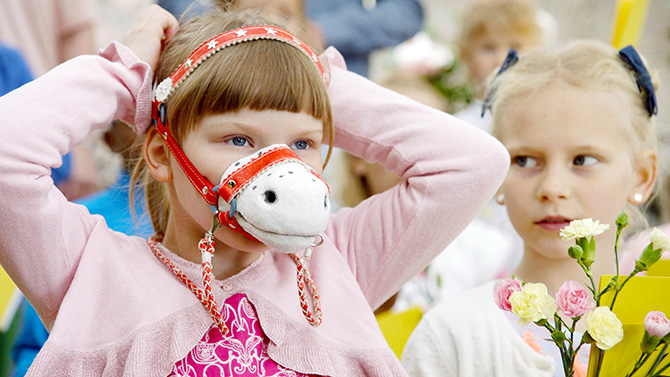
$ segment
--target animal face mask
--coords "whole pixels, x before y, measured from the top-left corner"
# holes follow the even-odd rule
[[[224,173],[219,184],[214,189],[219,195],[216,211],[220,223],[264,244],[278,251],[286,253],[294,253],[305,249],[319,241],[320,234],[325,230],[330,214],[329,188],[319,175],[311,168],[297,157],[289,147],[283,144],[276,144],[258,151],[231,164]]]

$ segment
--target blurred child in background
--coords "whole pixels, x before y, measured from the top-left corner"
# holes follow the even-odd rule
[[[526,51],[542,45],[545,37],[540,10],[533,0],[474,0],[469,3],[463,14],[457,41],[460,57],[466,68],[476,91],[476,99],[469,106],[454,115],[490,133],[491,114],[482,114],[482,103],[485,93],[487,79],[504,60],[509,50],[513,49],[521,54]]]

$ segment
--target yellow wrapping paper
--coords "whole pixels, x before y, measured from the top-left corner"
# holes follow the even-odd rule
[[[600,377],[613,376],[624,376],[631,371],[636,361],[641,354],[640,344],[644,333],[644,319],[649,311],[661,311],[670,316],[670,277],[654,276],[634,276],[626,285],[617,297],[613,311],[623,324],[624,336],[623,340],[609,350],[605,351],[600,372]],[[595,377],[597,355],[599,350],[592,344],[589,362],[588,377]],[[643,376],[651,367],[655,358],[654,353],[641,370],[637,372],[634,376]],[[601,297],[601,305],[610,305],[613,295],[611,291]],[[600,289],[606,286],[613,275],[603,275],[600,281]],[[621,283],[627,277],[619,276]]]

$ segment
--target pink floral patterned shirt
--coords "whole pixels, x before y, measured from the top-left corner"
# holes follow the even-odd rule
[[[214,323],[197,345],[186,357],[175,364],[169,377],[220,377],[237,376],[310,377],[283,367],[270,358],[267,352],[267,345],[269,341],[260,326],[255,309],[244,294],[239,293],[227,298],[223,304],[222,313],[226,325],[230,332],[229,336],[223,336]]]

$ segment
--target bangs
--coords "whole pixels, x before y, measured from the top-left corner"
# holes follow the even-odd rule
[[[226,47],[203,62],[182,84],[168,101],[168,122],[179,141],[206,115],[216,113],[233,112],[247,108],[254,110],[273,110],[293,112],[304,112],[324,122],[324,129],[329,129],[332,122],[329,100],[324,82],[310,58],[296,48],[279,41],[269,40],[257,40]]]

